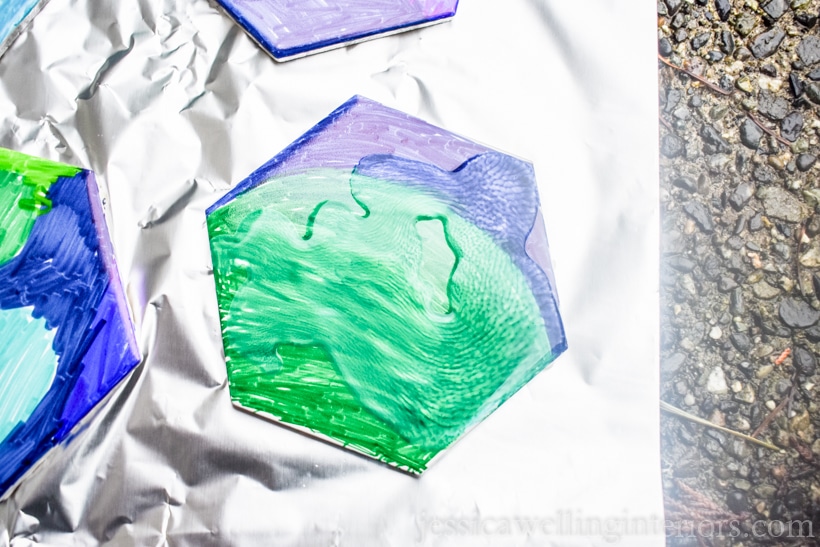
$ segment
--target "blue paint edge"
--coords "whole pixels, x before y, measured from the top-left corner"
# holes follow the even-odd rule
[[[79,430],[83,424],[141,360],[113,254],[93,173],[81,169],[75,176],[59,177],[49,190],[48,196],[57,207],[62,202],[55,198],[54,191],[62,191],[62,185],[72,184],[81,187],[89,216],[88,221],[93,225],[99,265],[106,275],[105,287],[94,304],[96,309],[82,340],[83,344],[72,348],[76,355],[75,360],[66,363],[58,352],[58,369],[53,383],[30,417],[16,426],[0,444],[0,500],[10,494],[12,488],[56,446],[71,438],[72,431]],[[99,364],[99,370],[85,369],[84,363],[90,349],[102,347],[96,343],[99,335],[103,335],[102,348],[111,350]],[[49,218],[47,214],[38,218],[24,249],[29,246],[39,222]],[[87,400],[73,401],[78,392],[78,386],[85,388]],[[105,318],[107,313],[117,315],[119,321],[110,325]],[[97,384],[87,384],[97,377]],[[116,341],[120,342],[117,353]],[[106,368],[106,363],[114,365]]]
[[[361,102],[370,101],[359,95],[355,95],[315,125],[275,156],[253,172],[216,202],[206,209],[206,216],[233,200],[240,194],[264,182],[277,165],[285,161],[329,126]]]

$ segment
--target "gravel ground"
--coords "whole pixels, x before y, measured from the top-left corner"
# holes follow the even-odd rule
[[[820,168],[819,162],[820,109],[820,0],[664,0],[658,3],[662,236],[661,305],[661,400],[711,424],[769,443],[770,447],[665,411],[662,417],[662,458],[669,545],[820,545],[820,378],[817,362],[820,340]]]

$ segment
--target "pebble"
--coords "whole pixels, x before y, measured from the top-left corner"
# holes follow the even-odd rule
[[[730,0],[714,0],[715,9],[721,21],[726,22],[728,19],[732,8]]]
[[[717,50],[712,50],[707,53],[705,57],[708,62],[713,64],[719,62],[724,59],[724,54]]]
[[[722,336],[722,330],[719,326],[715,326],[711,328],[709,333],[709,337],[714,340],[719,340]]]
[[[772,183],[776,181],[777,175],[775,171],[770,167],[766,165],[760,165],[754,169],[753,173],[753,177],[758,181],[764,183]]]
[[[669,257],[666,261],[667,265],[683,273],[689,273],[695,268],[696,264],[693,260],[681,255],[674,255],[676,256]]]
[[[698,50],[707,45],[711,38],[711,32],[703,32],[698,34],[693,38],[691,39],[690,44],[694,50]]]
[[[806,11],[803,11],[796,13],[794,19],[800,24],[808,28],[814,27],[818,19],[818,15],[814,13]]]
[[[769,401],[766,401],[765,405],[768,410],[772,411],[776,408],[777,404],[772,400],[767,400]]]
[[[706,388],[710,393],[721,394],[728,393],[729,390],[723,370],[719,367],[715,367],[708,376]]]
[[[747,459],[749,455],[750,451],[745,441],[738,439],[731,439],[728,443],[726,450],[730,455],[741,461],[743,461]]]
[[[786,11],[788,7],[785,0],[771,0],[763,6],[764,12],[773,20],[779,20]]]
[[[806,214],[805,207],[798,198],[783,188],[777,187],[763,187],[758,190],[756,194],[758,198],[762,200],[766,214],[770,217],[788,222],[800,222]]]
[[[806,35],[797,46],[796,51],[801,61],[806,65],[812,65],[820,61],[820,38],[813,35]]]
[[[811,307],[808,303],[791,297],[787,297],[782,300],[779,307],[779,315],[784,324],[793,328],[806,328],[815,324],[820,318],[820,312]]]
[[[740,210],[747,204],[754,194],[755,190],[753,183],[745,182],[747,183],[741,183],[732,193],[729,199],[729,202],[735,210]]]
[[[803,93],[803,85],[797,73],[791,72],[789,75],[789,83],[790,89],[792,93],[795,97],[800,97]]]
[[[817,157],[812,154],[804,153],[797,156],[796,161],[796,166],[799,171],[805,172],[809,170],[817,162]]]
[[[668,158],[674,158],[682,155],[685,150],[685,143],[682,138],[681,138],[676,135],[666,134],[661,141],[660,151]]]
[[[759,379],[763,379],[769,376],[769,375],[774,369],[774,365],[762,365],[755,375]]]
[[[709,154],[717,154],[715,153],[727,154],[731,152],[731,148],[729,144],[713,126],[706,124],[701,126],[699,133],[704,142],[705,142],[704,151]]]
[[[738,287],[738,284],[730,277],[723,276],[718,283],[718,289],[722,292],[728,292],[733,290]]]
[[[730,299],[730,311],[735,315],[742,315],[745,310],[745,304],[741,288],[738,288],[731,292]]]
[[[756,296],[762,300],[770,300],[776,297],[780,294],[780,290],[774,287],[765,281],[762,281],[753,285],[752,286],[752,291]]]
[[[769,91],[763,91],[759,94],[758,101],[758,108],[760,113],[771,119],[776,121],[783,120],[789,112],[789,103],[785,99],[774,94]]]
[[[816,104],[820,104],[820,87],[815,83],[810,83],[805,87],[805,91],[806,95],[812,102]]]
[[[675,88],[668,89],[665,99],[665,105],[664,110],[666,113],[670,113],[677,107],[683,96],[681,91]]]
[[[682,5],[684,0],[664,0],[667,8],[667,12],[670,16],[675,15]]]
[[[686,361],[686,356],[682,353],[676,353],[661,361],[661,370],[664,375],[671,376],[675,374]]]
[[[781,122],[780,126],[781,128],[781,136],[785,139],[794,142],[796,141],[803,129],[804,123],[804,119],[803,114],[797,111],[793,111],[785,116]]]
[[[672,184],[677,187],[685,190],[691,193],[696,193],[698,189],[697,183],[694,179],[684,176],[675,178],[672,182]]]
[[[748,353],[751,349],[752,345],[752,341],[748,335],[741,333],[735,333],[730,334],[730,340],[734,347],[740,352],[744,354]]]
[[[698,225],[704,233],[711,234],[714,230],[714,226],[712,218],[706,207],[702,204],[696,201],[690,201],[683,208],[687,215],[689,215]]]
[[[672,46],[668,39],[664,37],[659,40],[658,48],[660,55],[665,58],[667,58],[672,54],[673,50]]]
[[[747,93],[751,93],[754,88],[751,81],[749,77],[744,75],[737,79],[735,84],[738,89]]]
[[[736,401],[748,404],[753,404],[756,399],[755,391],[750,385],[746,385],[733,397]]]
[[[719,47],[722,52],[727,55],[731,55],[735,49],[735,42],[732,34],[729,30],[725,30],[720,33],[719,42]]]
[[[775,27],[760,34],[754,38],[751,44],[751,50],[754,56],[759,59],[765,58],[775,53],[785,37],[785,33],[779,27]]]
[[[757,149],[764,134],[758,125],[747,117],[742,123],[740,127],[740,138],[742,143],[747,147],[753,150]]]
[[[814,354],[806,348],[802,346],[797,346],[794,351],[793,364],[794,368],[801,374],[808,376],[814,375],[817,370],[817,363]]]
[[[799,260],[802,265],[809,268],[813,268],[820,267],[820,247],[817,241],[812,241],[811,245],[807,251],[801,255]]]
[[[757,24],[757,18],[751,13],[745,11],[735,20],[735,29],[742,37],[748,36]]]
[[[694,397],[691,393],[687,393],[685,397],[684,398],[684,404],[688,406],[694,406],[696,401]]]

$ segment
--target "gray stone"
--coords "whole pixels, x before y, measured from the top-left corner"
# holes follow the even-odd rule
[[[664,0],[667,7],[667,11],[670,16],[675,15],[683,4],[683,0]]]
[[[806,95],[812,102],[816,104],[820,104],[820,86],[816,83],[810,83],[805,87],[805,91]]]
[[[814,375],[817,370],[817,362],[813,352],[802,346],[796,346],[793,359],[793,367],[801,374],[808,376]]]
[[[714,231],[714,225],[711,215],[706,207],[701,203],[694,201],[689,201],[684,207],[684,211],[696,222],[703,232],[709,234]]]
[[[760,34],[754,38],[750,46],[751,51],[756,58],[760,59],[768,57],[775,53],[785,37],[785,32],[777,27],[773,28]]]
[[[699,133],[705,144],[704,151],[709,154],[714,154],[718,153],[723,154],[727,154],[731,152],[731,146],[713,126],[706,124],[701,126]]]
[[[682,353],[676,353],[661,361],[661,370],[664,375],[669,376],[674,375],[685,362],[687,357]]]
[[[759,96],[758,103],[758,109],[760,113],[771,119],[776,121],[783,120],[789,112],[789,104],[787,100],[774,94],[769,91],[762,91]]]
[[[730,340],[734,347],[740,352],[746,354],[751,350],[752,344],[750,337],[746,334],[734,332],[730,336]]]
[[[811,28],[814,27],[818,19],[818,15],[815,13],[807,11],[800,11],[795,14],[795,21],[807,28]]]
[[[777,288],[772,286],[765,281],[761,281],[752,285],[752,292],[759,298],[763,300],[770,300],[776,297],[780,294],[780,290]]]
[[[764,11],[772,20],[778,20],[786,12],[788,7],[785,0],[771,0],[762,6]]]
[[[800,222],[804,217],[808,216],[805,205],[803,205],[799,199],[785,189],[778,187],[771,186],[760,188],[757,192],[757,197],[762,200],[765,212],[770,217],[788,222]]]
[[[664,37],[659,40],[658,48],[660,55],[666,58],[672,54],[673,50],[672,46],[668,39]]]
[[[727,30],[725,30],[720,33],[720,37],[719,46],[721,51],[726,55],[730,55],[734,52],[735,48],[735,43],[734,38],[731,32]]]
[[[673,180],[672,184],[677,187],[685,190],[692,193],[696,193],[698,189],[696,181],[689,177],[682,176]]]
[[[784,324],[793,328],[805,328],[810,327],[820,320],[820,312],[811,307],[808,303],[791,297],[787,297],[782,300],[779,307],[779,315]]]
[[[801,61],[806,65],[812,65],[820,61],[820,38],[813,35],[807,35],[801,40],[796,49],[798,55]]]
[[[740,127],[740,138],[742,143],[749,148],[755,150],[759,147],[760,141],[764,134],[758,125],[747,117],[742,123]]]
[[[780,125],[781,129],[781,135],[783,138],[792,142],[796,141],[802,131],[804,124],[803,114],[797,111],[793,111],[784,117]]]
[[[701,32],[694,37],[690,42],[691,47],[695,50],[698,50],[708,44],[711,38],[711,32]]]
[[[685,142],[679,136],[668,134],[662,137],[660,149],[661,153],[670,158],[674,158],[682,155],[685,150]]]
[[[797,156],[796,161],[796,165],[797,169],[804,173],[813,167],[817,160],[817,157],[812,154],[804,153]]]
[[[715,9],[720,19],[720,20],[724,22],[728,20],[732,8],[730,0],[714,0]]]
[[[747,204],[754,194],[754,185],[751,183],[741,183],[734,191],[730,197],[729,201],[733,208],[739,211]]]
[[[718,289],[722,292],[728,292],[738,287],[738,284],[731,277],[725,276],[719,280],[718,285]]]

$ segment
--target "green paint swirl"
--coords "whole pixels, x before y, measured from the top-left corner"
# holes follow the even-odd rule
[[[50,211],[51,203],[47,196],[50,186],[61,176],[70,177],[75,175],[80,169],[29,156],[5,149],[0,149],[0,220],[0,264],[5,263],[19,253],[28,237],[37,216]]]
[[[521,272],[488,235],[459,216],[435,193],[335,170],[315,170],[303,174],[274,179],[211,213],[208,222],[232,398],[242,406],[270,414],[285,422],[309,428],[360,451],[412,471],[421,472],[432,457],[491,412],[553,358],[541,314]]]

